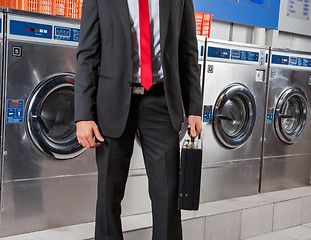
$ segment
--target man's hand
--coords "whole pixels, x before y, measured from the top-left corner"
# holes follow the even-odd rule
[[[94,148],[99,146],[100,144],[101,143],[96,143],[94,139],[94,134],[99,141],[103,142],[105,140],[104,139],[100,133],[97,124],[93,121],[80,121],[76,123],[76,133],[78,141],[83,147],[90,148]]]
[[[190,127],[188,133],[190,137],[194,137],[194,138],[198,136],[202,131],[202,121],[201,116],[191,115],[189,115],[188,120],[188,124]]]

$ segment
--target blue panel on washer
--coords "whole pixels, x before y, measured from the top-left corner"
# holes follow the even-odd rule
[[[259,58],[259,54],[258,52],[254,52],[248,51],[238,50],[232,49],[231,52],[231,59],[238,60],[247,61],[258,62]]]
[[[68,41],[79,42],[79,35],[80,31],[79,29],[66,27],[55,26],[54,29],[54,39],[59,40]]]
[[[6,122],[9,123],[23,123],[24,107],[24,100],[7,100],[7,117]]]
[[[264,2],[264,0],[251,0],[251,2],[260,3],[258,4],[263,4]]]
[[[291,57],[290,59],[290,63],[289,64],[294,66],[298,66],[298,58],[296,57]]]
[[[213,106],[211,105],[204,105],[203,114],[203,122],[211,123],[212,121],[212,112]]]
[[[201,46],[200,56],[204,56],[204,46]]]
[[[264,62],[268,63],[268,54],[266,54],[266,61]]]
[[[267,110],[266,123],[273,123],[274,113],[274,108],[268,108]]]
[[[278,29],[279,10],[280,6],[280,0],[239,0],[241,1],[233,0],[194,0],[195,11],[213,14],[213,18],[216,19],[232,22],[274,29]]]
[[[295,57],[291,57],[291,61],[290,64],[293,65],[307,67],[311,67],[311,59],[305,58]],[[297,59],[297,61],[294,60]]]
[[[289,65],[289,56],[276,55],[272,55],[272,60],[270,61],[274,64],[287,65]]]
[[[20,36],[35,37],[39,38],[52,39],[52,25],[40,24],[28,22],[14,20],[10,20],[10,34],[18,35]]]
[[[230,49],[220,48],[212,47],[208,47],[208,57],[222,58],[229,59],[230,57]]]

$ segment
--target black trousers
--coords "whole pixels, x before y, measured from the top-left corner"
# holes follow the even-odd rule
[[[120,217],[121,213],[121,202],[123,198],[129,170],[130,160],[132,155],[136,129],[140,133],[145,165],[149,183],[149,194],[152,202],[153,224],[153,240],[181,240],[182,236],[180,212],[177,205],[178,197],[179,148],[179,137],[171,122],[168,111],[165,96],[147,96],[133,95],[130,112],[126,128],[122,136],[116,139],[105,137],[105,141],[96,149],[96,157],[98,169],[98,196],[96,214],[95,240],[123,240],[122,229]]]

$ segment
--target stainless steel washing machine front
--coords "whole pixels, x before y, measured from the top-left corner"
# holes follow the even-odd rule
[[[266,47],[207,39],[207,48],[203,108],[203,162],[201,196],[201,202],[205,202],[247,195],[258,193],[261,150],[261,141],[263,129],[266,80],[268,61],[268,47]]]
[[[263,162],[261,191],[265,192],[309,185],[311,164],[311,126],[310,111],[311,85],[311,53],[298,52],[281,49],[272,49],[271,54],[269,76],[269,91],[267,101],[265,132],[265,139],[263,147]]]
[[[4,236],[90,221],[94,220],[96,196],[97,177],[94,151],[84,149],[77,141],[75,134],[75,127],[73,111],[74,107],[74,75],[76,63],[76,52],[79,36],[79,21],[72,19],[7,9],[5,13],[5,23],[7,31],[5,42],[5,60],[2,105],[3,125],[1,131],[3,135],[2,150],[2,177],[1,226],[0,235]]]

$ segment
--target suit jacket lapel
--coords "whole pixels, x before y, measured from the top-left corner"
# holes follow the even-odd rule
[[[129,46],[131,50],[132,48],[132,40],[130,23],[129,10],[127,0],[113,0],[116,2],[120,17],[125,33],[125,41],[130,44]]]
[[[161,50],[162,54],[163,54],[167,33],[169,16],[170,8],[170,0],[159,0],[159,2],[160,8],[159,6],[160,12],[160,40]]]

